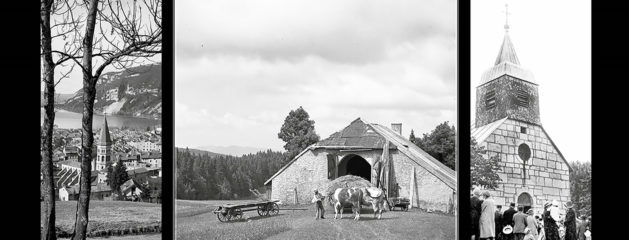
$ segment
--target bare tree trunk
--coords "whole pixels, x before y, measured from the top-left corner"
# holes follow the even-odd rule
[[[55,116],[54,107],[54,97],[55,93],[54,78],[54,71],[55,65],[52,58],[51,45],[50,17],[52,2],[51,0],[42,0],[40,12],[41,34],[41,42],[43,50],[42,58],[43,66],[43,80],[45,84],[44,95],[45,101],[44,105],[45,111],[41,145],[41,153],[42,157],[41,168],[41,172],[43,180],[42,185],[41,192],[44,202],[44,214],[41,215],[42,221],[42,227],[40,236],[42,240],[47,240],[56,239],[55,222],[55,190],[52,163],[53,154],[52,143],[54,120]]]
[[[87,235],[88,215],[91,190],[91,172],[92,148],[94,140],[92,128],[93,116],[93,109],[96,92],[95,88],[97,78],[92,77],[92,63],[93,41],[97,11],[98,11],[98,0],[90,0],[89,4],[85,36],[83,40],[83,57],[82,61],[83,71],[83,104],[82,131],[82,155],[79,200],[77,206],[75,225],[73,240],[82,240],[86,239]]]

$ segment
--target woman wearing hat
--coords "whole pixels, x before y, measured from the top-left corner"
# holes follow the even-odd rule
[[[544,205],[543,221],[545,238],[547,240],[560,240],[559,232],[558,230],[558,226],[556,220],[550,215],[553,210],[550,201],[544,204]]]
[[[526,225],[528,230],[529,231],[525,230],[525,234],[524,240],[537,240],[538,238],[538,229],[537,231],[538,226],[537,222],[534,216],[534,212],[533,209],[529,209],[526,214],[528,215],[526,218]]]
[[[495,239],[495,204],[493,199],[492,199],[489,191],[485,190],[482,194],[484,198],[481,207],[481,211],[479,224],[480,230],[480,239]]]
[[[564,240],[577,240],[577,235],[576,216],[575,211],[574,211],[572,202],[568,201],[566,204],[566,217],[564,222],[565,230],[565,236]]]

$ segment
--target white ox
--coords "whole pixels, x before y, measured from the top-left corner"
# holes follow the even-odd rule
[[[382,212],[384,209],[384,204],[386,201],[388,205],[388,203],[385,198],[385,195],[383,190],[379,188],[375,187],[365,187],[360,189],[363,191],[363,202],[366,203],[371,203],[374,211],[374,218],[376,218],[380,219],[382,214]]]
[[[335,217],[333,218],[337,219],[337,215],[340,211],[341,217],[342,220],[343,216],[343,207],[347,205],[351,205],[352,211],[355,215],[354,220],[359,220],[360,216],[360,204],[363,199],[363,191],[359,188],[337,188],[331,198],[331,203],[334,203]]]

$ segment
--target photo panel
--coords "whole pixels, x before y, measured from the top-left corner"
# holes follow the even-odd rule
[[[175,234],[177,239],[219,238],[306,239],[323,238],[424,239],[452,239],[456,237],[457,185],[456,159],[457,113],[457,1],[352,1],[330,2],[296,1],[184,1],[177,2],[175,29],[175,210]]]

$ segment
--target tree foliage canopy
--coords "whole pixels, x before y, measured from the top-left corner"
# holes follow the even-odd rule
[[[130,179],[128,175],[126,167],[122,162],[123,161],[119,160],[114,168],[113,163],[112,165],[111,161],[107,163],[107,182],[113,191],[117,193],[120,197],[121,193],[120,188],[124,183]]]
[[[286,158],[283,163],[285,163],[289,161],[307,147],[319,141],[320,137],[316,133],[314,127],[315,120],[310,120],[308,113],[300,106],[297,110],[291,110],[289,114],[286,118],[278,134],[278,137],[287,143],[283,146],[287,151]]]
[[[285,154],[269,150],[239,157],[229,156],[225,155],[213,156],[206,154],[195,154],[186,149],[176,151],[176,170],[177,199],[202,200],[215,200],[246,199],[254,197],[248,189],[257,189],[261,190],[264,186],[264,182],[280,169]]]
[[[591,171],[591,162],[571,162],[570,165],[572,169],[570,173],[570,182],[571,200],[574,204],[574,208],[577,213],[582,214],[589,216],[591,215],[591,178],[592,180]]]
[[[412,131],[409,140],[438,160],[445,165],[452,169],[455,169],[456,161],[456,150],[455,146],[456,140],[456,131],[454,126],[450,126],[448,120],[436,126],[437,127],[428,134],[424,133],[422,138],[416,138]],[[415,141],[412,140],[414,137]]]
[[[502,180],[497,173],[500,171],[499,160],[498,156],[494,156],[487,158],[483,156],[486,152],[483,146],[478,146],[475,140],[472,137],[470,144],[470,168],[471,186],[480,186],[486,189],[496,189]]]

